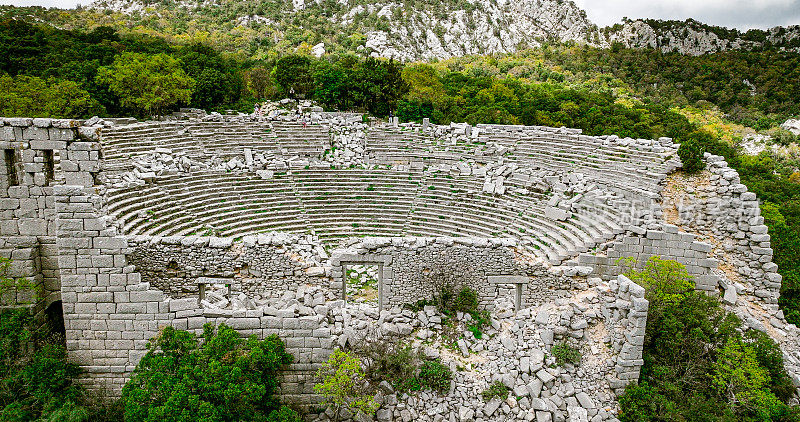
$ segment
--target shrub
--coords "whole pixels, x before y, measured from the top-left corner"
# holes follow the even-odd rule
[[[87,399],[83,389],[72,380],[81,373],[79,367],[67,362],[65,348],[57,342],[47,341],[42,332],[31,329],[31,315],[26,308],[3,310],[0,314],[0,421],[29,421],[61,415],[66,420],[84,421],[89,419],[89,412],[83,405]]]
[[[510,390],[506,385],[499,381],[495,381],[485,390],[481,394],[482,398],[487,402],[492,400],[493,398],[497,398],[501,400],[505,400],[508,396]]]
[[[741,319],[723,309],[718,299],[693,290],[685,290],[687,281],[682,266],[674,261],[656,260],[662,264],[640,272],[630,270],[638,281],[647,280],[647,297],[659,301],[656,307],[651,306],[646,327],[643,355],[644,363],[638,385],[629,385],[620,399],[620,420],[624,422],[655,421],[800,421],[799,408],[786,405],[794,390],[783,368],[781,351],[769,337],[761,333],[746,331],[743,335]]]
[[[694,281],[684,266],[676,261],[662,259],[654,255],[647,262],[643,270],[639,271],[633,268],[635,261],[631,258],[617,260],[618,264],[622,263],[628,269],[623,273],[632,280],[646,289],[646,297],[651,305],[651,309],[659,308],[668,303],[673,303],[680,300],[694,289]]]
[[[477,292],[470,288],[462,288],[453,300],[452,304],[450,306],[454,312],[455,311],[469,314],[478,313],[478,299]]]
[[[317,375],[322,381],[314,386],[314,391],[324,397],[326,404],[335,406],[337,418],[342,407],[371,416],[376,412],[378,405],[372,397],[366,393],[366,383],[364,372],[361,367],[361,362],[354,356],[337,348],[317,372]]]
[[[280,369],[292,362],[292,356],[286,352],[283,342],[274,334],[261,341],[254,336],[244,340],[234,329],[222,324],[216,330],[206,323],[201,344],[192,333],[165,327],[148,345],[148,351],[138,364],[131,379],[123,388],[122,397],[126,422],[145,421],[178,421],[189,420],[222,421],[257,420],[269,417],[275,420],[291,420],[292,411],[282,409],[274,394],[278,386],[277,375]]]
[[[691,175],[705,169],[704,152],[701,146],[696,141],[689,139],[691,140],[686,140],[681,143],[677,153],[681,160],[683,166],[683,170]]]
[[[552,346],[551,351],[556,360],[556,365],[563,366],[568,363],[575,365],[579,364],[581,359],[581,354],[579,350],[566,342],[562,342]]]
[[[383,381],[387,381],[396,389],[400,391],[419,391],[421,387],[415,377],[420,360],[419,354],[411,345],[401,342],[400,337],[378,336],[374,333],[368,333],[360,340],[353,343],[353,351],[360,357],[365,370],[365,378],[376,385]]]
[[[422,388],[429,388],[442,394],[450,388],[450,382],[452,378],[452,373],[449,367],[443,364],[438,360],[424,362],[420,368],[418,377]]]

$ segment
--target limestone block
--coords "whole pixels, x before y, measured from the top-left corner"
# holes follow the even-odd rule
[[[114,297],[112,292],[91,292],[87,293],[77,293],[77,301],[80,303],[108,303],[114,301]]]
[[[25,218],[23,219],[19,219],[18,223],[19,233],[20,235],[29,236],[47,236],[47,222],[42,219],[31,219]]]
[[[146,303],[119,303],[116,307],[116,312],[120,314],[143,314],[147,313]]]
[[[23,139],[28,140],[49,141],[49,133],[47,129],[33,126],[28,126],[30,127],[23,128]]]

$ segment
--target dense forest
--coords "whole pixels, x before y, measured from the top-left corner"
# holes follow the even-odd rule
[[[392,113],[407,122],[428,117],[434,122],[502,123],[576,127],[591,135],[611,134],[639,138],[672,137],[706,152],[722,155],[739,171],[743,183],[759,197],[783,283],[781,305],[789,322],[800,324],[800,175],[797,156],[790,151],[768,148],[758,155],[745,155],[740,146],[744,133],[760,131],[785,146],[797,142],[794,136],[776,127],[787,118],[800,115],[800,55],[773,50],[719,53],[696,57],[620,48],[600,49],[569,45],[550,45],[509,55],[463,57],[433,63],[402,63],[345,52],[317,57],[300,50],[292,54],[254,55],[226,52],[200,43],[180,44],[155,36],[120,32],[102,25],[90,31],[66,30],[14,20],[0,21],[0,115],[84,118],[95,115],[148,117],[188,106],[214,111],[250,111],[255,103],[290,96],[314,100],[327,109],[363,111],[380,118]],[[624,420],[798,420],[796,409],[787,407],[787,380],[780,370],[780,355],[767,339],[737,332],[739,325],[711,299],[689,294],[661,305],[649,320],[642,383],[622,399]],[[153,387],[144,372],[138,376],[139,386],[127,389],[123,409],[99,410],[84,393],[69,383],[46,386],[51,381],[27,366],[43,359],[52,363],[64,360],[58,349],[42,348],[42,354],[24,360],[19,351],[19,334],[26,321],[20,315],[0,325],[0,338],[15,354],[0,355],[0,372],[13,383],[0,387],[0,400],[29,409],[35,417],[61,411],[76,420],[124,411],[133,420],[144,420],[137,391]],[[736,359],[745,359],[760,378],[753,407],[735,408],[713,385],[714,372]],[[249,351],[270,348],[272,359],[263,373],[270,375],[288,359],[274,340],[270,343],[238,343],[231,347]],[[267,420],[295,420],[271,398],[271,390],[251,401],[267,400],[255,410]],[[197,339],[169,332],[161,339],[167,346],[186,350],[186,360],[205,351],[197,346]],[[72,407],[65,408],[43,398],[47,394]],[[76,367],[58,366],[62,374],[73,375]],[[206,333],[209,338],[232,335],[225,331]],[[685,342],[663,342],[667,338],[682,338]],[[248,401],[238,412],[250,412]],[[165,91],[153,96],[155,85]],[[168,383],[157,388],[174,388]]]

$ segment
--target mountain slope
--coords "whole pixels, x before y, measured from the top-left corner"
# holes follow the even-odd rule
[[[263,35],[274,33],[271,41],[278,43],[288,37],[299,35],[303,42],[316,45],[322,42],[330,47],[342,44],[383,57],[392,57],[403,60],[446,58],[471,54],[483,54],[514,51],[521,46],[536,46],[546,39],[586,42],[598,30],[587,18],[585,12],[570,1],[554,0],[477,0],[473,1],[455,0],[441,2],[429,0],[397,2],[387,1],[294,1],[195,2],[191,1],[179,2],[165,1],[150,3],[137,0],[99,0],[90,7],[96,10],[122,12],[133,20],[150,21],[170,15],[183,17],[204,27],[210,24],[226,27],[233,20],[240,26],[260,31]],[[304,36],[303,32],[309,30],[322,36]],[[331,33],[346,34],[344,38]]]
[[[406,60],[444,59],[473,54],[511,53],[525,47],[536,47],[547,41],[569,42],[607,48],[617,43],[629,48],[650,48],[693,55],[740,49],[748,50],[769,48],[800,51],[800,26],[742,32],[703,24],[695,21],[627,20],[607,28],[598,28],[572,0],[406,0],[402,1],[376,0],[97,0],[88,7],[69,12],[30,8],[0,7],[0,17],[17,17],[46,21],[63,28],[92,27],[102,25],[165,36],[177,42],[198,41],[212,44],[223,50],[242,53],[252,58],[264,58],[277,53],[304,49],[317,55],[329,52],[357,51],[369,55]]]

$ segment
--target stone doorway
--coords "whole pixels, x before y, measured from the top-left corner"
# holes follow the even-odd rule
[[[342,263],[343,298],[349,302],[366,304],[378,309],[382,309],[383,299],[383,262],[358,262],[356,263]]]

